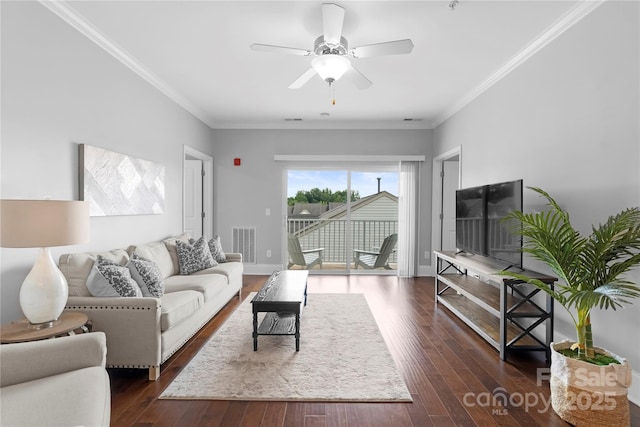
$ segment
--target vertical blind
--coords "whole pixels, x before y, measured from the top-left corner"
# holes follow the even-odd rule
[[[401,277],[413,277],[416,273],[416,253],[418,228],[417,230],[419,166],[421,162],[415,161],[400,161],[399,198],[398,237],[398,275]]]

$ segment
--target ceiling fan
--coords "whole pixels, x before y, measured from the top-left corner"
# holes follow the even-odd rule
[[[255,43],[250,46],[252,50],[257,51],[305,56],[313,56],[310,69],[297,78],[288,88],[297,89],[301,87],[317,74],[331,86],[347,72],[358,89],[366,89],[372,85],[371,81],[352,66],[349,58],[363,58],[386,55],[407,54],[412,51],[413,45],[411,39],[406,39],[365,45],[349,49],[347,39],[342,35],[342,31],[345,11],[340,5],[325,2],[322,6],[322,17],[323,33],[314,41],[314,50],[278,46]]]

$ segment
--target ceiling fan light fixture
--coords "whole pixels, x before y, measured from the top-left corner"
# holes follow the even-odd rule
[[[346,57],[335,54],[326,54],[315,57],[312,61],[311,64],[313,68],[322,79],[330,83],[331,83],[340,79],[350,67],[350,62]]]

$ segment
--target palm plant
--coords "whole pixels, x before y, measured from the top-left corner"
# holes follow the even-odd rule
[[[640,296],[640,287],[624,277],[635,266],[640,265],[640,208],[630,208],[608,218],[607,222],[593,227],[590,236],[584,236],[574,229],[570,222],[569,216],[548,193],[539,188],[528,187],[547,199],[550,209],[544,212],[526,213],[515,211],[511,212],[507,219],[515,222],[514,232],[523,237],[523,252],[547,264],[560,280],[555,286],[512,272],[501,273],[530,283],[548,294],[562,305],[569,313],[575,325],[577,336],[578,357],[583,360],[593,359],[595,355],[592,336],[590,315],[593,308],[616,310],[632,298]]]

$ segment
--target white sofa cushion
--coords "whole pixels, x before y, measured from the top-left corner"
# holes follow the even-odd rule
[[[155,263],[160,271],[164,279],[175,274],[175,267],[170,253],[165,243],[161,241],[162,242],[155,242],[144,244],[129,246],[128,251],[130,256],[135,253],[142,258],[149,260]]]
[[[165,331],[171,328],[190,317],[204,305],[204,296],[201,292],[190,290],[167,293],[161,298],[162,303],[160,324],[161,322],[161,331]]]
[[[218,274],[225,276],[227,279],[227,283],[233,282],[242,283],[243,265],[237,262],[224,262],[226,263],[221,263],[214,267],[203,270],[192,274],[191,277],[199,275]]]
[[[102,252],[89,252],[66,254],[61,255],[59,261],[59,267],[63,274],[67,280],[69,289],[69,296],[92,296],[86,285],[89,274],[98,255],[122,265],[126,265],[129,259],[127,251],[123,249],[114,249],[114,250]]]
[[[186,290],[191,290],[200,292],[205,298],[205,302],[207,302],[216,296],[224,287],[228,286],[227,276],[217,274],[199,275],[194,274],[187,276],[172,276],[164,280],[165,294],[169,293],[178,292]]]

